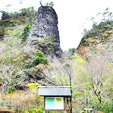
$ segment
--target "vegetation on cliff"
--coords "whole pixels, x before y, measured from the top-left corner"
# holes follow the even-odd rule
[[[100,13],[98,14],[98,18],[100,18],[100,21],[97,25],[96,19],[92,18],[93,23],[92,28],[93,29],[89,30],[84,29],[84,35],[78,47],[78,51],[81,55],[85,56],[84,55],[88,56],[99,55],[112,54],[112,40],[113,36],[112,38],[113,30],[113,18],[112,18],[113,16],[111,11],[110,13],[108,8],[104,11],[106,12]]]
[[[12,33],[13,28],[17,27],[19,30],[19,26],[21,25],[25,25],[27,23],[31,23],[36,12],[33,7],[28,7],[30,8],[26,8],[20,9],[20,11],[19,12],[9,13],[5,11],[0,11],[2,14],[2,16],[0,22],[0,38],[2,38],[4,36],[10,36],[11,31]]]

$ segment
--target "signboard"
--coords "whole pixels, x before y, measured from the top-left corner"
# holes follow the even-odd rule
[[[62,97],[46,97],[45,100],[45,109],[48,110],[64,110],[64,98]]]

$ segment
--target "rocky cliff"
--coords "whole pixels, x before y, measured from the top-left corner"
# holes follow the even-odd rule
[[[107,55],[109,56],[113,54],[113,21],[105,21],[107,22],[102,22],[98,25],[94,27],[96,28],[91,29],[90,31],[85,34],[80,43],[77,49],[80,55],[81,54],[83,56],[95,56],[93,55],[100,56],[107,56]]]
[[[40,50],[46,54],[47,56],[50,55],[52,57],[56,56],[57,57],[61,57],[62,51],[60,47],[60,40],[58,28],[58,19],[57,15],[55,11],[52,7],[48,6],[41,6],[40,8],[39,6],[38,12],[35,16],[30,32],[29,36],[27,40],[27,43],[24,49],[25,52],[34,52],[36,50]]]

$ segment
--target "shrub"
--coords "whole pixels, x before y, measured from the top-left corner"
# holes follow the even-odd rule
[[[34,9],[34,7],[30,7],[28,8],[24,8],[20,9],[20,15],[25,16],[25,15],[29,17],[33,17],[36,12]]]
[[[11,89],[10,87],[6,93],[13,93],[18,89],[12,87]]]
[[[35,57],[33,59],[29,64],[28,68],[33,67],[41,63],[44,64],[48,64],[48,60],[46,56],[45,56],[43,52],[38,50],[39,51],[37,51],[34,53]]]
[[[5,33],[5,27],[4,26],[0,26],[0,37],[3,37]]]
[[[56,40],[53,39],[55,39],[55,35],[53,35],[47,38],[42,39],[44,40],[39,41],[40,44],[54,44],[52,43]]]
[[[36,86],[42,86],[40,84],[36,83],[28,83],[27,86],[28,87],[32,90],[36,88],[38,87]]]
[[[9,17],[9,13],[5,11],[0,11],[2,14],[1,20],[8,19]]]
[[[75,51],[75,48],[69,48],[66,52],[65,50],[65,54],[68,55],[74,55]]]
[[[105,104],[103,108],[103,112],[106,113],[112,113],[113,109],[112,106],[112,102],[110,101],[106,103]]]
[[[20,31],[19,31],[18,27],[17,29],[14,29],[13,34],[13,36],[19,36]]]
[[[24,26],[24,31],[23,32],[20,36],[21,39],[26,40],[26,38],[28,35],[29,31],[31,27],[31,25],[27,23],[25,27]]]

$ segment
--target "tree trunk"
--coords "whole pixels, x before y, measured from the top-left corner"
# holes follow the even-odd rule
[[[70,98],[70,113],[72,113],[72,95]]]
[[[101,95],[99,100],[100,102],[100,109],[102,112],[102,102]]]

